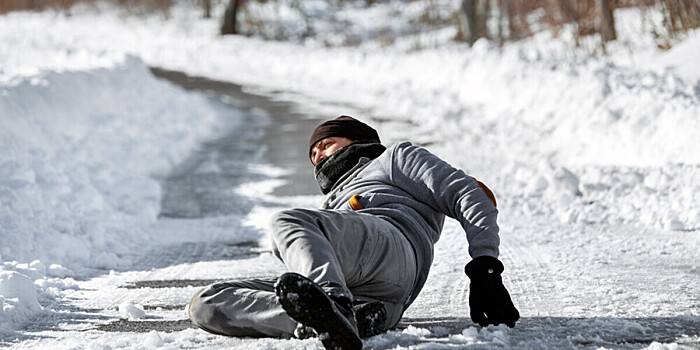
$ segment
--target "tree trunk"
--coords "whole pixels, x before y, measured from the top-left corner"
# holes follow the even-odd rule
[[[237,15],[241,7],[245,0],[230,0],[224,14],[221,30],[221,35],[232,34],[238,34],[238,30],[236,20]]]
[[[613,12],[615,5],[615,0],[596,0],[597,4],[600,15],[600,26],[599,30],[601,38],[604,42],[612,41],[617,39],[614,19]]]
[[[211,4],[212,6],[211,0],[202,0],[202,2],[204,13],[204,18],[211,18]]]
[[[459,13],[460,28],[457,39],[463,41],[465,41],[471,45],[480,38],[488,38],[487,22],[489,11],[489,5],[488,0],[463,0]]]

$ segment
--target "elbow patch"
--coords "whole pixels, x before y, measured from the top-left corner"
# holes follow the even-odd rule
[[[492,202],[495,208],[496,207],[497,207],[495,196],[493,193],[485,184],[473,177],[472,177],[478,184],[480,188],[484,191],[486,195]]]

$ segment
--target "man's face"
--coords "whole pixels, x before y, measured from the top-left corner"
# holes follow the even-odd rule
[[[313,147],[311,153],[311,160],[315,167],[318,163],[322,160],[330,156],[338,150],[350,144],[354,141],[344,137],[328,137],[317,142]]]

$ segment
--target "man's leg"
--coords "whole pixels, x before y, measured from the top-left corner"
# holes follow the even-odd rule
[[[377,231],[371,247],[373,252],[366,257],[361,264],[362,268],[361,278],[349,286],[356,300],[367,302],[379,301],[383,303],[386,313],[386,322],[384,330],[394,327],[400,320],[405,310],[405,306],[411,295],[417,271],[415,255],[410,243],[396,228],[396,232],[388,231]]]
[[[279,214],[273,222],[273,241],[275,254],[283,260],[290,270],[309,277],[327,289],[340,290],[350,296],[354,293],[356,300],[383,302],[387,313],[387,327],[393,327],[400,319],[415,278],[415,257],[408,241],[394,226],[375,216],[350,212],[297,210],[289,210]],[[288,316],[279,303],[274,292],[275,279],[216,283],[202,290],[195,295],[189,306],[190,317],[197,326],[212,333],[234,336],[292,336],[297,323]]]
[[[404,306],[410,295],[416,275],[416,264],[414,252],[409,242],[397,228],[388,222],[376,216],[348,211],[292,209],[279,213],[273,220],[273,248],[277,256],[283,261],[290,271],[298,273],[309,278],[327,290],[341,292],[349,296],[384,302],[387,310],[387,327],[392,327],[400,320]]]
[[[193,297],[188,307],[188,313],[193,323],[204,330],[212,333],[230,336],[242,336],[259,337],[263,336],[282,337],[291,337],[298,323],[292,320],[282,308],[278,301],[274,291],[274,284],[277,278],[237,281],[216,283],[201,290]]]

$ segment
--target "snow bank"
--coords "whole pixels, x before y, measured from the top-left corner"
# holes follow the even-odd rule
[[[699,33],[691,33],[687,41],[660,55],[651,43],[638,40],[640,33],[629,30],[638,27],[639,13],[627,10],[616,13],[621,31],[620,43],[611,44],[609,57],[592,58],[544,34],[501,48],[482,40],[471,47],[449,43],[427,50],[407,50],[400,45],[380,48],[372,45],[355,48],[324,48],[312,41],[302,45],[231,36],[217,37],[217,20],[200,20],[187,6],[172,9],[172,20],[120,18],[111,11],[100,13],[76,13],[71,17],[55,16],[47,25],[46,15],[20,13],[7,15],[0,23],[3,42],[16,44],[30,60],[22,59],[9,51],[0,54],[6,61],[6,70],[0,72],[0,80],[10,81],[37,69],[65,69],[74,60],[89,66],[98,66],[117,53],[128,52],[139,56],[150,64],[214,78],[296,92],[351,105],[336,115],[358,107],[367,119],[375,115],[414,122],[419,128],[401,133],[390,125],[381,131],[391,140],[424,134],[431,139],[465,138],[471,145],[490,140],[483,147],[502,159],[512,160],[545,155],[565,166],[588,164],[605,165],[662,166],[668,162],[700,165],[700,127],[696,70],[692,58],[696,56]],[[39,26],[48,26],[47,31],[62,34],[49,37],[24,34]],[[95,18],[106,25],[94,28]],[[150,29],[155,23],[160,27],[158,31]],[[36,50],[53,46],[49,52]],[[40,56],[51,60],[34,59]]]
[[[212,135],[217,117],[204,97],[187,93],[155,78],[140,59],[122,55],[112,66],[85,71],[44,72],[0,85],[0,180],[0,252],[1,266],[0,298],[4,298],[0,322],[21,325],[26,319],[40,310],[33,281],[42,293],[56,293],[62,288],[71,288],[65,281],[73,275],[73,270],[85,266],[95,268],[114,268],[122,263],[124,254],[150,239],[147,231],[159,212],[160,186],[153,176],[166,172],[204,138]]]
[[[507,204],[516,210],[534,215],[543,215],[553,217],[564,223],[581,225],[600,224],[622,224],[639,225],[650,229],[672,231],[692,231],[700,228],[700,186],[695,179],[700,178],[700,167],[687,165],[672,164],[662,167],[645,168],[612,166],[594,167],[577,166],[570,169],[544,161],[534,166],[518,162],[509,163],[502,169],[500,189],[504,192],[517,198]],[[544,203],[537,208],[529,208],[524,202],[534,198],[542,198]]]
[[[0,131],[0,188],[3,245],[0,251],[4,260],[30,261],[36,259],[65,264],[75,261],[88,262],[93,266],[110,268],[119,262],[118,255],[143,238],[144,224],[154,222],[159,211],[160,188],[152,176],[164,173],[205,136],[211,135],[215,115],[202,97],[193,96],[154,78],[140,60],[129,56],[112,69],[100,69],[82,72],[58,73],[47,72],[3,89],[0,99],[0,116],[3,127]]]

